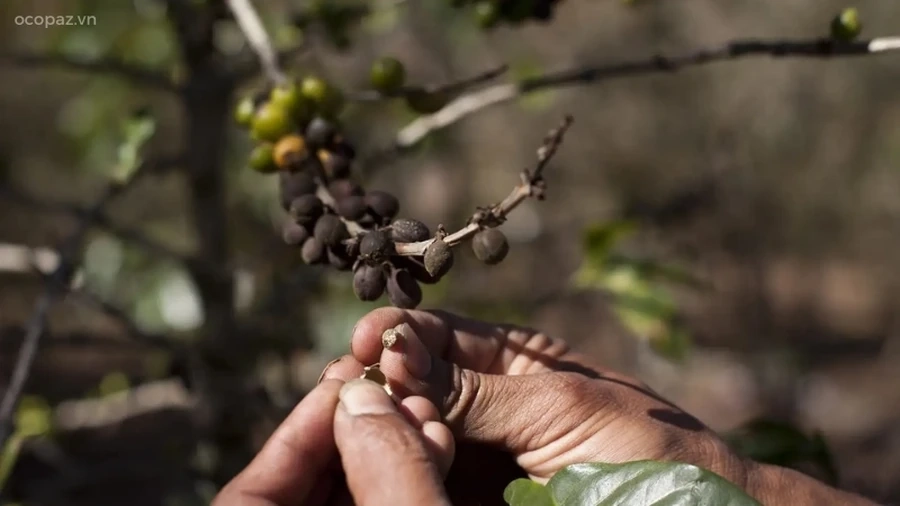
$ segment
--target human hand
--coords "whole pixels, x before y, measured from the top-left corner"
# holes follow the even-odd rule
[[[378,364],[398,395],[424,395],[437,405],[458,441],[480,444],[458,455],[456,468],[468,473],[465,485],[491,491],[477,500],[500,499],[498,493],[509,480],[491,484],[489,479],[497,476],[496,458],[492,460],[490,473],[481,473],[490,446],[512,455],[517,465],[535,480],[544,481],[569,464],[594,461],[613,463],[647,459],[686,462],[710,469],[744,488],[747,484],[748,463],[735,455],[719,437],[699,422],[637,380],[601,368],[584,357],[570,352],[564,342],[531,330],[468,320],[446,313],[381,308],[367,315],[357,324],[351,340],[351,354],[331,364],[323,374],[323,378],[345,378],[359,376],[364,365]],[[382,344],[382,333],[395,327],[402,335],[399,343],[386,350]],[[458,491],[450,489],[451,498]]]
[[[435,406],[422,397],[410,396],[397,406],[380,386],[370,381],[355,379],[346,383],[336,380],[324,381],[305,397],[276,431],[253,461],[221,491],[212,506],[257,506],[386,505],[414,506],[424,505],[449,506],[441,480],[453,459],[453,438],[448,428],[439,422],[439,415]],[[341,478],[341,467],[346,475],[346,484]]]

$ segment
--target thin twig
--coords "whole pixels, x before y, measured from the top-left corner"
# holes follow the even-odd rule
[[[381,101],[390,98],[404,97],[411,93],[442,94],[452,96],[476,87],[500,76],[508,71],[508,65],[504,64],[472,76],[448,83],[422,86],[406,86],[391,93],[385,93],[375,90],[367,90],[348,93],[348,99],[363,102]]]
[[[110,182],[102,194],[84,217],[79,222],[76,228],[60,249],[59,263],[52,273],[46,277],[45,287],[35,306],[33,313],[27,326],[27,330],[6,391],[0,404],[0,448],[2,448],[14,429],[12,422],[17,404],[37,355],[39,344],[47,322],[47,314],[53,302],[66,291],[77,266],[79,253],[86,235],[97,216],[101,215],[106,205],[141,178],[145,171],[141,168],[125,183],[114,181]]]
[[[679,71],[684,68],[755,56],[766,55],[776,58],[825,58],[863,56],[900,50],[900,37],[886,37],[864,41],[844,43],[828,39],[819,39],[808,41],[782,41],[744,40],[735,41],[716,48],[699,50],[679,56],[667,57],[660,54],[632,61],[565,70],[522,80],[516,83],[499,84],[458,97],[436,113],[418,118],[399,131],[392,146],[386,152],[394,152],[412,147],[432,132],[446,127],[471,114],[495,105],[515,99],[526,94],[548,88],[593,83],[608,79],[654,73]]]
[[[258,56],[262,69],[270,80],[277,85],[283,84],[289,81],[285,73],[280,69],[278,56],[272,45],[270,38],[259,16],[250,0],[227,0],[228,6],[251,47]]]
[[[178,86],[164,74],[156,71],[109,58],[98,59],[73,56],[46,54],[9,53],[0,55],[0,62],[23,67],[55,67],[91,73],[105,73],[120,77],[140,86],[170,91],[178,91]]]
[[[499,203],[487,208],[478,209],[465,227],[442,238],[450,246],[456,245],[467,239],[485,227],[497,227],[505,221],[508,214],[527,198],[532,197],[539,199],[543,198],[544,185],[543,172],[563,141],[565,134],[573,122],[572,116],[566,116],[559,127],[549,132],[537,151],[537,164],[533,170],[524,169],[520,174],[520,183],[516,185],[508,196]],[[398,255],[407,256],[420,256],[435,239],[411,243],[396,243],[395,248]]]

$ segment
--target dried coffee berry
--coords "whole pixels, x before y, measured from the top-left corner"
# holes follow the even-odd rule
[[[328,248],[326,253],[329,264],[333,267],[340,271],[350,271],[354,263],[354,259],[350,257],[345,246],[342,243]]]
[[[280,172],[280,196],[282,205],[285,210],[289,209],[292,201],[300,196],[315,193],[316,189],[316,185],[312,176],[306,172]]]
[[[424,265],[428,273],[435,278],[441,278],[450,270],[453,264],[453,253],[451,248],[446,242],[441,239],[435,239],[426,249],[424,255]]]
[[[506,256],[509,250],[509,246],[505,235],[500,231],[494,228],[490,228],[479,231],[473,238],[472,247],[476,257],[481,261],[489,265],[493,265],[502,261]]]
[[[302,224],[310,224],[318,219],[322,214],[324,209],[322,201],[316,196],[312,194],[306,194],[294,199],[290,205],[289,212],[296,222]]]
[[[422,114],[431,114],[440,110],[449,103],[451,98],[447,93],[440,91],[428,91],[420,88],[409,90],[405,95],[405,99],[408,107],[415,112]]]
[[[431,234],[427,227],[420,221],[409,219],[399,219],[392,222],[391,229],[392,239],[396,242],[402,242],[406,243],[423,241],[429,238]]]
[[[302,163],[306,155],[306,147],[304,139],[299,135],[295,134],[291,134],[283,137],[275,143],[273,155],[275,162],[280,169],[295,171],[302,169]]]
[[[325,150],[320,150],[318,154],[319,158],[323,165],[329,178],[334,179],[340,179],[349,177],[351,170],[351,160],[342,154],[330,152]]]
[[[355,195],[351,195],[338,200],[334,210],[342,217],[349,220],[354,221],[358,220],[364,216],[367,210],[365,199],[361,196]]]
[[[303,244],[301,251],[301,257],[304,262],[309,265],[312,265],[320,263],[324,261],[326,256],[325,253],[325,245],[320,241],[314,237],[309,237]]]
[[[383,259],[394,253],[394,244],[386,231],[380,230],[375,230],[365,234],[360,241],[359,246],[359,254],[363,259],[379,260]]]
[[[352,145],[347,142],[336,137],[334,142],[330,149],[334,153],[343,156],[351,161],[355,159],[357,154],[355,149]]]
[[[418,306],[422,299],[422,293],[421,288],[418,283],[409,272],[403,269],[392,269],[391,273],[387,281],[386,289],[391,304],[399,308],[406,309],[413,309]]]
[[[328,186],[328,190],[332,197],[338,200],[351,196],[362,196],[364,192],[361,186],[348,179],[335,179]]]
[[[365,197],[366,203],[371,211],[380,218],[384,220],[390,220],[394,218],[399,211],[399,204],[398,199],[391,194],[383,191],[374,190],[366,193]]]
[[[287,220],[282,226],[282,236],[285,243],[289,245],[302,245],[310,236],[309,231],[303,226],[293,221]]]
[[[386,277],[382,266],[373,266],[362,264],[354,271],[353,282],[353,289],[356,296],[363,301],[374,301],[381,297],[386,287]]]
[[[319,218],[316,222],[313,233],[314,237],[327,246],[332,246],[340,244],[340,242],[349,237],[349,234],[345,224],[338,216],[331,214],[325,214]]]
[[[412,257],[403,256],[405,257],[393,257],[392,262],[399,268],[407,269],[415,279],[421,283],[431,285],[439,282],[440,278],[431,275],[426,269],[423,263],[419,260]]]
[[[321,117],[314,117],[307,126],[305,132],[305,136],[307,143],[313,146],[325,146],[332,143],[336,134],[336,126],[330,121]]]

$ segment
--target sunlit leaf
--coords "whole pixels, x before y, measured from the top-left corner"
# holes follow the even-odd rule
[[[156,127],[156,120],[147,111],[138,111],[129,118],[123,126],[123,139],[118,151],[118,161],[111,175],[114,180],[124,182],[131,178],[142,162],[140,151],[143,146],[154,134]]]
[[[529,485],[520,480],[513,481],[504,493],[504,499],[512,506],[724,506],[760,506],[757,502],[736,486],[715,473],[692,465],[673,462],[637,461],[621,464],[588,463],[571,465],[556,473],[544,487],[538,484]],[[541,489],[549,491],[550,502]]]
[[[550,494],[549,490],[544,486],[529,479],[521,478],[513,481],[505,488],[503,497],[507,504],[511,506],[557,506]]]
[[[621,240],[636,232],[637,228],[636,223],[629,221],[622,220],[594,225],[588,228],[584,235],[583,242],[585,255],[587,260],[598,265],[605,263],[612,250],[617,244]]]

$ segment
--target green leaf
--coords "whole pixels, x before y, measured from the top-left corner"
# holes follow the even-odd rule
[[[513,481],[505,488],[503,497],[507,504],[511,506],[557,506],[548,489],[544,486],[534,481],[525,478],[521,478]]]
[[[737,452],[755,461],[787,467],[796,468],[798,464],[811,463],[818,467],[824,474],[822,478],[831,483],[837,483],[837,472],[828,445],[821,434],[815,433],[810,436],[794,425],[785,422],[766,419],[756,419],[726,435],[726,439]]]
[[[716,474],[693,465],[672,462],[639,461],[622,464],[575,464],[560,471],[546,484],[557,506],[563,506],[712,506],[759,506],[758,502],[751,498],[739,488]],[[546,503],[530,503],[520,502],[521,506]]]
[[[614,246],[622,239],[636,232],[637,228],[637,224],[631,221],[621,220],[607,223],[599,224],[589,227],[585,233],[583,241],[585,253],[587,260],[596,265],[600,265],[604,264],[611,253]]]
[[[143,146],[154,134],[156,127],[156,120],[145,111],[138,111],[127,120],[123,126],[123,132],[124,138],[118,149],[118,161],[112,172],[111,177],[118,182],[123,183],[131,178],[142,162],[140,151]]]

